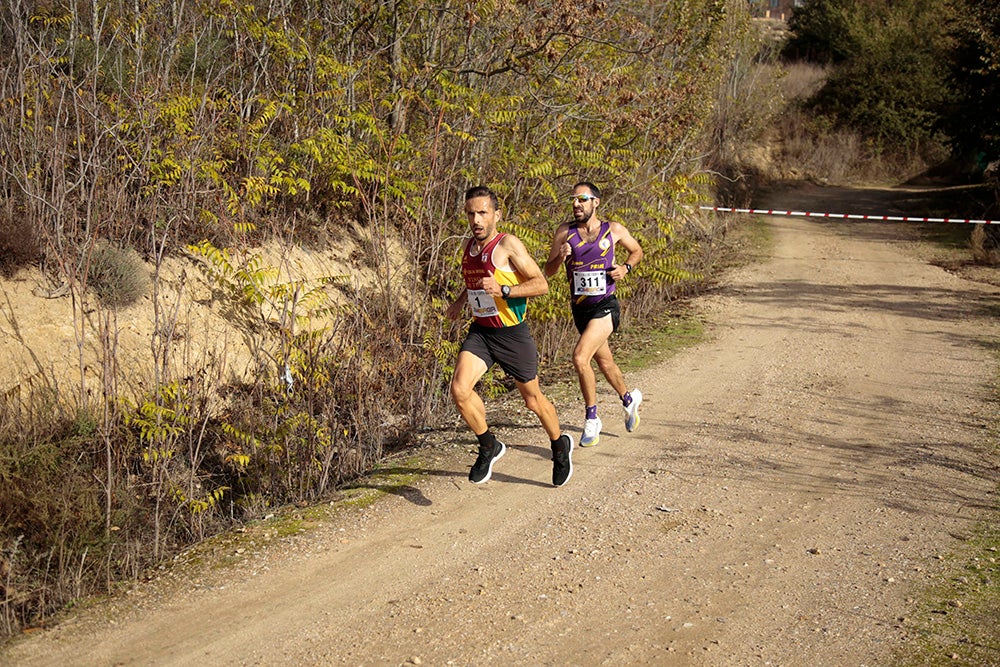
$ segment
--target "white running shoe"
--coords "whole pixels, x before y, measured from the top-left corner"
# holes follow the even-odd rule
[[[582,437],[580,443],[580,447],[590,447],[598,444],[602,427],[602,422],[599,417],[592,419],[586,419]]]
[[[638,389],[633,389],[630,393],[632,400],[628,407],[624,408],[626,413],[625,424],[626,430],[630,432],[634,431],[640,423],[639,410],[640,405],[643,399],[642,392]]]

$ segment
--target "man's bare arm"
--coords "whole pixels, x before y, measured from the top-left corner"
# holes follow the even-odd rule
[[[525,279],[519,284],[512,287],[510,293],[510,297],[534,297],[546,294],[549,289],[547,279],[520,239],[508,233],[502,240],[500,244],[507,253],[508,263]]]
[[[571,253],[571,249],[567,241],[568,237],[569,225],[564,223],[558,227],[554,235],[549,255],[544,267],[544,273],[546,277],[551,277],[563,266],[567,258]]]
[[[625,226],[613,221],[611,227],[612,235],[616,245],[620,245],[628,254],[624,262],[615,265],[611,273],[612,278],[616,280],[622,279],[631,269],[627,267],[634,268],[642,259],[644,255],[642,248],[638,242]]]

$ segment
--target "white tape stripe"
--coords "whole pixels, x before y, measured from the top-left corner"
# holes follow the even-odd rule
[[[701,210],[747,214],[804,217],[814,217],[848,219],[879,221],[930,222],[939,223],[992,224],[1000,224],[1000,220],[987,220],[898,216],[859,214],[793,211],[766,209],[755,209],[700,206]]]

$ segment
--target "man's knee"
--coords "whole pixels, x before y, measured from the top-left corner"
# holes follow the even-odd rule
[[[524,402],[526,407],[532,412],[539,415],[543,403],[540,394],[532,394],[530,395],[524,396]]]
[[[574,366],[578,371],[590,368],[592,357],[584,350],[578,349],[574,351],[572,362]]]
[[[537,384],[537,380],[525,385],[520,385],[519,389],[525,405],[528,409],[537,414],[542,409],[545,399],[540,389]]]
[[[453,401],[456,405],[460,405],[469,399],[473,390],[464,383],[458,383],[453,379],[450,385],[450,393]]]

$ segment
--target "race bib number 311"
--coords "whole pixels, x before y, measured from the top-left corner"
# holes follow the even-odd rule
[[[605,271],[601,270],[595,271],[573,271],[573,294],[577,296],[601,296],[606,293],[607,285],[607,276]]]

